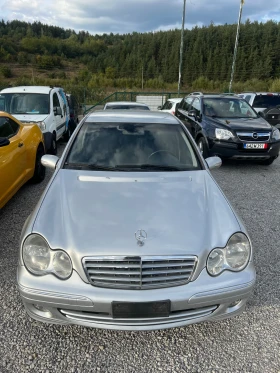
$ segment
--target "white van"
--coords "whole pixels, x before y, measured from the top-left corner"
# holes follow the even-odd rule
[[[70,136],[70,129],[68,125],[70,117],[69,106],[63,89],[58,87],[36,86],[19,86],[21,87],[6,88],[0,92],[0,100],[2,109],[12,115],[23,123],[37,123],[44,135],[45,145],[46,151],[52,154],[57,154],[57,142],[63,135],[69,138]]]

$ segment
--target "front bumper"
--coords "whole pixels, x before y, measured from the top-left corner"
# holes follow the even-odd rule
[[[228,158],[244,160],[263,160],[271,158],[277,158],[279,154],[280,142],[268,143],[268,149],[260,150],[249,150],[243,148],[243,143],[239,143],[223,141],[216,140],[211,143],[209,151],[211,156],[216,155],[223,158]]]
[[[152,330],[183,326],[194,323],[205,321],[215,321],[237,315],[242,312],[255,283],[256,276],[253,262],[249,264],[243,271],[236,273],[226,271],[217,277],[211,277],[204,268],[196,280],[185,285],[161,289],[141,290],[127,290],[98,288],[82,281],[79,275],[74,270],[71,277],[67,281],[62,281],[51,275],[39,277],[31,274],[22,266],[18,266],[18,288],[27,313],[36,320],[49,323],[62,324],[74,324],[97,328],[123,330]],[[135,318],[117,319],[112,317],[112,301],[133,302],[146,302],[166,300],[171,299],[171,313],[169,317],[147,318]],[[238,300],[238,304],[234,305]]]

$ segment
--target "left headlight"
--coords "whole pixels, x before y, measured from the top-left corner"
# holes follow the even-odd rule
[[[51,250],[46,240],[41,236],[37,234],[32,234],[27,237],[23,245],[22,252],[23,260],[24,264],[29,271],[33,274],[41,276],[46,275],[51,273],[61,279],[66,279],[70,277],[72,273],[72,263],[69,256],[65,251],[59,250]]]
[[[272,134],[272,138],[276,141],[280,140],[280,133],[278,129],[275,129]]]
[[[208,273],[212,276],[216,276],[220,274],[225,270],[235,271],[235,272],[243,270],[247,265],[249,261],[251,253],[251,246],[249,240],[245,234],[239,232],[232,235],[229,240],[225,248],[217,248],[212,250],[209,255],[207,261],[207,269]]]
[[[217,128],[215,130],[215,135],[217,139],[223,140],[227,140],[234,137],[233,133],[231,131],[223,129]]]

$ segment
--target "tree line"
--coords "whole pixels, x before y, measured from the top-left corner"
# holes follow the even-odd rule
[[[180,38],[180,30],[176,30],[141,33],[92,35],[84,31],[77,32],[73,30],[43,24],[39,22],[29,23],[18,21],[5,22],[3,19],[0,23],[0,68],[2,72],[2,80],[11,79],[13,74],[12,67],[14,63],[23,66],[32,66],[39,71],[44,69],[50,72],[46,79],[64,79],[83,84],[88,88],[107,86],[118,88],[140,88],[144,77],[146,87],[155,88],[175,88],[178,77]],[[185,38],[183,56],[182,86],[187,89],[193,87],[214,90],[223,88],[229,80],[230,76],[236,31],[236,25],[211,25],[185,30]],[[247,21],[241,25],[239,46],[236,65],[235,80],[236,87],[247,82],[262,87],[271,85],[280,75],[280,23],[273,21],[263,23]],[[60,76],[55,76],[50,70],[62,70]],[[68,71],[72,71],[68,78]]]

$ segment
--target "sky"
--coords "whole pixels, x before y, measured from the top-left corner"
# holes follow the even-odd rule
[[[40,22],[78,31],[85,30],[92,34],[115,33],[122,34],[136,32],[146,32],[181,28],[183,4],[183,0],[0,0],[0,19],[8,21],[17,19],[28,22],[40,21]],[[212,21],[215,24],[236,23],[238,17],[240,0],[186,0],[186,16],[185,27],[190,29],[195,26],[209,25]],[[242,22],[247,19],[260,21],[264,22],[271,19],[280,22],[280,0],[245,0],[243,11]]]

